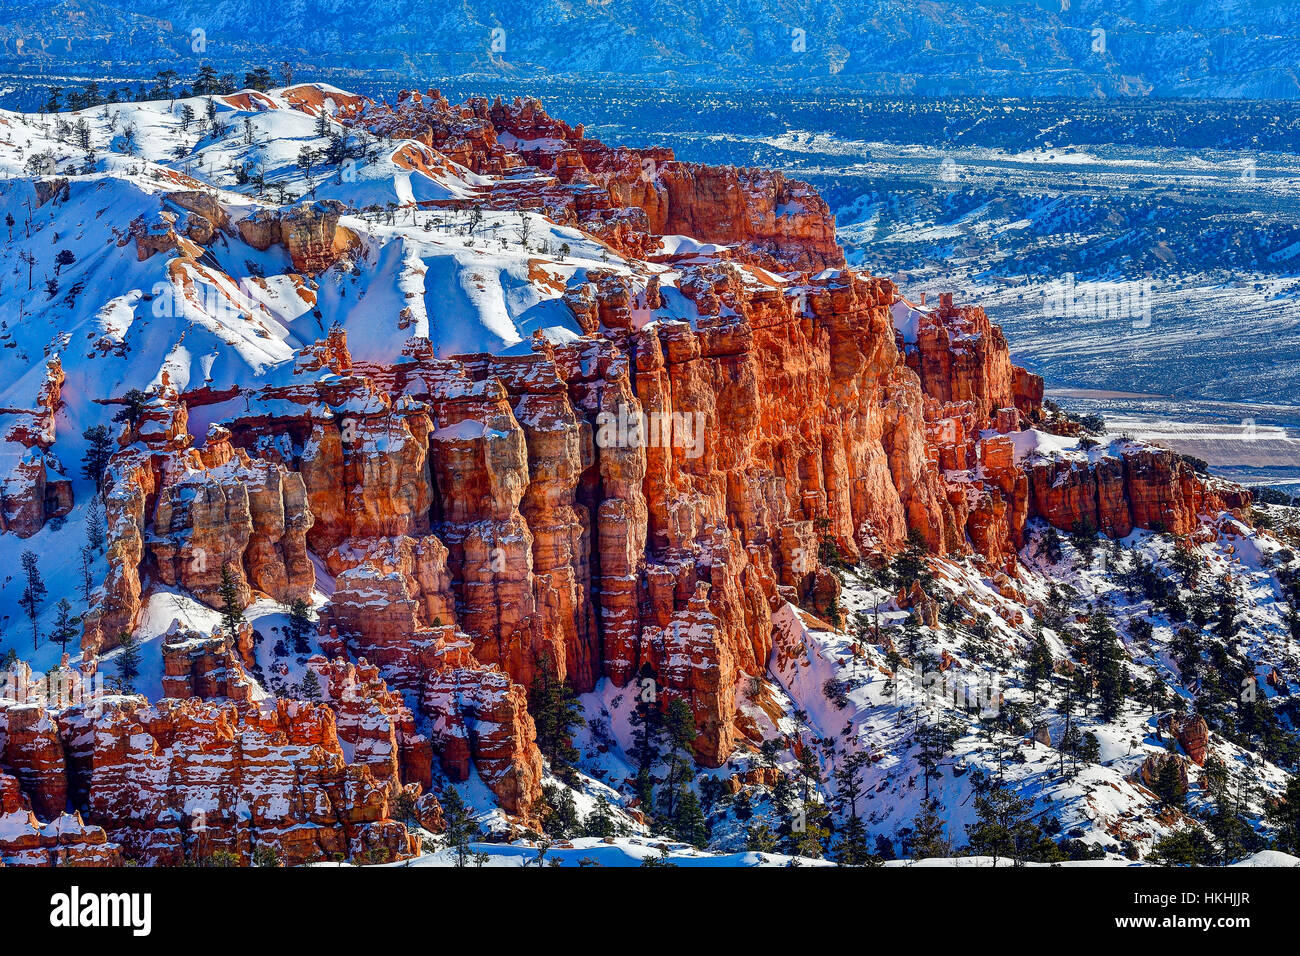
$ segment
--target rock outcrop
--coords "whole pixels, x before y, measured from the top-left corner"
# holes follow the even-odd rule
[[[281,209],[263,209],[238,222],[237,229],[245,242],[257,249],[264,250],[279,243],[287,250],[296,273],[315,275],[333,266],[354,250],[359,240],[356,233],[339,223],[346,207],[335,199],[301,203]]]
[[[16,778],[0,771],[0,866],[71,866],[86,867],[123,865],[124,861],[120,846],[110,842],[103,828],[84,824],[80,813],[63,813],[46,823],[41,822],[33,811]]]
[[[677,161],[670,149],[611,148],[576,127],[548,115],[535,98],[517,98],[511,103],[478,97],[454,107],[434,89],[427,92],[402,91],[393,107],[378,103],[341,113],[340,120],[384,136],[412,138],[476,173],[498,175],[531,168],[541,173],[525,183],[514,177],[492,187],[493,205],[537,208],[556,222],[579,224],[623,252],[645,258],[658,248],[657,236],[683,234],[708,242],[735,245],[743,256],[808,271],[844,265],[844,256],[835,239],[834,218],[825,202],[810,186],[770,170],[707,166]]]
[[[223,574],[230,576],[241,606],[248,606],[256,590],[284,603],[309,595],[315,582],[315,570],[307,552],[307,535],[313,522],[302,477],[279,464],[250,457],[244,450],[232,447],[228,431],[213,427],[202,450],[194,447],[187,429],[188,413],[175,392],[165,387],[152,397],[137,422],[125,428],[119,442],[122,446],[110,461],[104,491],[109,568],[96,609],[85,617],[83,648],[93,654],[116,646],[122,633],[132,630],[140,608],[142,570],[166,584],[182,586],[211,607],[220,607]]]
[[[228,246],[283,249],[294,271],[277,281],[250,264],[255,292],[313,310],[272,329],[247,317],[250,339],[270,339],[266,375],[172,386],[170,364],[143,401],[100,398],[124,419],[103,485],[108,567],[84,621],[82,673],[138,626],[150,587],[176,589],[204,604],[316,601],[320,655],[298,651],[273,685],[313,700],[277,699],[258,683],[253,633],[164,633],[161,701],[112,696],[101,708],[18,705],[0,711],[0,755],[15,812],[57,822],[87,857],[173,864],[270,848],[291,863],[327,857],[392,858],[415,852],[415,839],[389,815],[392,802],[477,773],[507,815],[536,824],[544,770],[528,690],[547,675],[579,691],[649,685],[660,707],[685,700],[697,723],[696,759],[720,767],[746,735],[736,692],[770,665],[775,611],[832,616],[841,585],[822,557],[892,554],[917,534],[933,552],[973,552],[997,591],[1009,596],[1030,519],[1124,536],[1137,526],[1187,534],[1208,514],[1247,507],[1249,493],[1199,475],[1175,453],[1134,443],[1041,442],[1043,380],[1012,363],[1006,337],[981,309],[942,296],[936,309],[911,306],[890,281],[845,268],[829,209],[810,187],[774,172],[683,164],[667,149],[613,149],[547,114],[535,100],[448,102],[437,93],[404,93],[393,106],[297,86],[285,94],[292,108],[393,139],[392,163],[415,174],[456,177],[462,193],[417,205],[527,210],[583,232],[588,249],[632,257],[615,265],[562,270],[526,249],[516,276],[548,329],[497,354],[441,355],[427,336],[353,356],[341,327],[289,357],[314,317],[320,330],[340,299],[364,264],[361,221],[334,199],[232,210],[199,188],[170,192],[117,236],[126,249],[191,293]],[[0,529],[27,536],[71,508],[71,485],[51,453],[64,376],[53,360],[34,409],[1,410],[16,469],[0,490]],[[410,329],[425,271],[406,260],[400,302],[374,294],[355,310]],[[1206,759],[1206,737],[1191,723],[1174,731],[1194,763]],[[939,605],[918,587],[898,600],[935,624]],[[53,861],[51,845],[23,819],[21,840]],[[280,109],[269,96],[244,92],[226,102]],[[415,816],[439,825],[438,800],[424,795]],[[201,408],[207,434],[191,437],[190,412]]]
[[[57,356],[46,363],[45,373],[35,399],[35,408],[0,408],[0,461],[14,461],[8,474],[0,478],[0,533],[7,532],[23,538],[30,537],[40,530],[48,520],[66,516],[73,508],[72,482],[65,476],[63,465],[52,452],[56,437],[56,422],[66,375]]]
[[[100,824],[129,857],[146,864],[169,865],[210,860],[219,852],[246,863],[256,849],[272,850],[288,865],[335,857],[361,860],[396,859],[419,852],[412,836],[389,816],[389,788],[365,766],[346,762],[332,711],[327,705],[296,701],[269,701],[242,710],[232,702],[164,699],[152,706],[139,697],[108,698],[99,709],[72,708],[59,716],[60,732],[66,741],[70,776],[81,781],[86,792],[84,817]]]

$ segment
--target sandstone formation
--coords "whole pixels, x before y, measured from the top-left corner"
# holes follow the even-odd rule
[[[0,866],[121,866],[124,861],[120,846],[109,841],[103,828],[84,824],[80,813],[61,813],[48,823],[42,823],[33,812],[15,777],[0,772]]]
[[[1170,732],[1178,742],[1191,762],[1198,766],[1204,766],[1210,751],[1210,741],[1209,730],[1204,718],[1196,714],[1171,714],[1161,725]]]
[[[64,474],[62,465],[50,452],[56,438],[55,424],[60,405],[65,376],[59,359],[55,357],[46,363],[45,373],[33,409],[0,408],[0,448],[5,460],[15,460],[10,473],[0,478],[0,533],[8,532],[27,539],[40,530],[48,520],[69,514],[73,506],[72,484]]]
[[[240,221],[237,226],[241,238],[256,249],[265,250],[278,243],[286,249],[296,272],[308,275],[318,274],[336,263],[351,251],[359,240],[356,234],[338,222],[345,209],[343,204],[334,200],[323,200],[290,206],[283,209],[263,209]]]
[[[655,236],[683,234],[708,242],[736,245],[741,255],[809,271],[844,265],[843,252],[835,241],[834,220],[826,203],[811,187],[771,170],[713,167],[677,161],[671,150],[612,148],[546,113],[537,100],[521,97],[508,104],[477,97],[454,107],[434,89],[424,93],[402,90],[395,105],[373,104],[338,114],[344,122],[388,137],[408,137],[436,150],[438,155],[480,174],[501,174],[531,168],[539,173],[525,182],[512,178],[496,185],[486,199],[495,206],[535,208],[557,222],[579,224],[623,252],[643,257],[658,248]]]
[[[231,587],[236,603],[319,601],[318,653],[298,655],[295,692],[313,700],[276,699],[255,679],[254,634],[171,631],[161,637],[163,699],[115,696],[95,706],[20,704],[0,709],[0,790],[18,842],[0,854],[50,862],[82,858],[175,864],[271,849],[291,864],[335,856],[392,859],[418,851],[418,840],[389,812],[401,794],[425,827],[443,826],[434,784],[479,776],[505,812],[526,825],[536,822],[544,772],[527,690],[548,673],[581,692],[651,681],[661,706],[684,699],[697,722],[696,759],[717,768],[754,728],[737,715],[737,690],[766,671],[773,653],[773,615],[795,604],[812,617],[836,605],[840,582],[821,558],[832,551],[849,560],[900,550],[913,532],[933,551],[974,553],[996,590],[1016,596],[1015,570],[1030,519],[1122,536],[1137,527],[1188,534],[1204,515],[1248,507],[1249,493],[1200,476],[1174,452],[1131,443],[1032,450],[1042,417],[1043,379],[1013,365],[1005,336],[978,306],[912,307],[890,281],[844,267],[828,207],[808,186],[773,172],[682,164],[667,150],[612,149],[546,114],[534,100],[451,103],[435,93],[404,93],[393,107],[360,98],[331,99],[334,121],[392,139],[397,165],[429,172],[457,167],[485,177],[457,204],[537,211],[636,260],[552,277],[550,308],[569,311],[582,335],[538,336],[501,354],[438,355],[427,337],[410,338],[395,361],[361,361],[337,327],[252,387],[173,386],[166,371],[140,406],[103,400],[126,413],[103,486],[108,566],[85,618],[80,675],[136,628],[150,587],[177,588],[213,609]],[[143,261],[161,255],[181,288],[227,239],[262,251],[283,246],[297,282],[358,258],[362,244],[335,200],[231,211],[202,190],[169,192],[119,238]],[[49,455],[64,377],[52,361],[36,410],[15,410],[4,440],[23,451],[14,475],[0,488],[0,530],[30,535],[71,507],[71,487]],[[1173,729],[1193,762],[1204,762],[1209,736],[1191,720]],[[898,600],[934,625],[939,607],[919,586]],[[288,99],[306,113],[328,109],[318,88],[294,87]],[[727,248],[677,254],[676,234]],[[200,441],[190,434],[190,411],[212,424]]]
[[[86,789],[86,816],[102,824],[131,857],[144,863],[175,865],[187,860],[203,861],[222,851],[246,862],[257,848],[273,849],[288,864],[338,857],[368,859],[373,848],[392,860],[416,851],[403,826],[389,819],[388,788],[365,766],[345,762],[331,708],[298,701],[271,701],[241,710],[233,702],[165,699],[152,706],[139,698],[109,698],[99,713],[76,707],[59,716],[60,734],[67,742],[68,773]]]

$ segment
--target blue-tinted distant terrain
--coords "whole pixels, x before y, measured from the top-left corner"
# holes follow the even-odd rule
[[[0,16],[0,74],[9,76],[95,74],[110,78],[146,76],[163,66],[183,74],[201,58],[226,67],[291,62],[297,69],[335,78],[380,77],[401,82],[440,75],[609,77],[672,86],[696,84],[744,86],[773,82],[884,93],[963,95],[1189,96],[1293,98],[1300,94],[1300,4],[1292,0],[933,0],[576,0],[568,3],[468,0],[455,4],[384,0],[361,4],[330,0],[283,4],[236,0],[214,3],[191,0],[12,0]]]

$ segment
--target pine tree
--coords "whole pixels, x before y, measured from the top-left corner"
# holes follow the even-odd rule
[[[1277,828],[1277,844],[1279,849],[1294,855],[1300,855],[1300,774],[1288,777],[1285,795],[1279,800],[1266,806],[1266,815],[1270,823]]]
[[[872,861],[872,855],[868,846],[865,828],[859,816],[855,812],[845,822],[839,833],[839,837],[834,849],[834,857],[837,862],[846,866],[863,866]]]
[[[1010,857],[1018,863],[1023,859],[1029,847],[1037,842],[1037,829],[1029,820],[1030,803],[1017,795],[1001,780],[977,780],[975,803],[977,822],[966,827],[972,854],[992,856],[994,867],[1001,857]]]
[[[1266,846],[1267,842],[1256,833],[1249,820],[1242,814],[1240,801],[1221,793],[1215,800],[1213,812],[1205,821],[1217,845],[1218,861],[1219,866],[1227,866],[1247,855]]]
[[[25,586],[18,602],[29,618],[31,626],[34,650],[39,645],[38,617],[40,608],[48,592],[40,572],[38,555],[34,551],[26,550],[21,554],[21,564],[25,580]]]
[[[653,788],[652,771],[659,758],[659,736],[663,721],[663,716],[657,705],[657,695],[653,682],[643,670],[636,683],[639,688],[635,705],[629,719],[632,735],[631,757],[636,761],[637,769],[636,789],[639,802],[645,813],[653,812]]]
[[[678,800],[673,819],[674,831],[677,838],[701,849],[707,845],[709,834],[707,823],[697,796],[693,790],[685,788]]]
[[[930,797],[930,781],[937,773],[942,759],[946,756],[959,735],[952,727],[942,724],[926,724],[919,728],[914,736],[917,747],[917,762],[921,765],[923,773],[924,796],[927,801]]]
[[[864,751],[856,751],[845,756],[836,767],[833,774],[836,784],[836,794],[839,812],[844,816],[857,817],[857,802],[864,790],[860,776],[861,770],[869,761],[869,755]]]
[[[124,631],[119,637],[120,651],[116,662],[120,684],[125,689],[133,689],[133,682],[140,672],[140,654],[137,640],[132,633]]]
[[[103,551],[106,543],[106,532],[103,508],[99,496],[95,495],[91,497],[87,506],[86,529],[87,546],[92,549],[92,553],[98,553]]]
[[[579,754],[572,742],[573,728],[582,722],[583,711],[571,687],[557,677],[553,660],[547,655],[542,662],[529,693],[529,710],[533,715],[537,730],[536,740],[539,751],[550,761],[553,773],[570,784],[576,782],[576,764]]]
[[[240,599],[238,583],[231,564],[228,562],[223,564],[218,592],[221,603],[221,630],[233,640],[244,623],[245,617]]]
[[[1100,716],[1107,722],[1115,720],[1121,713],[1128,687],[1126,671],[1123,665],[1115,631],[1103,612],[1096,610],[1089,616],[1088,635],[1100,703]]]
[[[610,805],[603,795],[598,798],[596,805],[583,822],[583,835],[589,837],[606,838],[613,837],[617,831],[617,826]]]
[[[1161,800],[1162,804],[1169,807],[1180,807],[1184,804],[1186,795],[1186,788],[1181,771],[1181,765],[1176,755],[1166,755],[1154,782],[1153,790]]]
[[[1056,528],[1049,526],[1038,543],[1037,553],[1047,558],[1049,562],[1054,564],[1060,561],[1063,553],[1062,543],[1060,535]]]
[[[1237,619],[1238,609],[1236,595],[1231,584],[1226,577],[1220,583],[1220,588],[1217,598],[1217,612],[1215,628],[1215,633],[1225,640],[1230,640],[1235,637],[1240,628],[1240,623]]]
[[[290,604],[288,610],[288,621],[286,625],[287,635],[292,643],[294,652],[301,655],[311,653],[311,648],[307,638],[312,626],[310,604],[302,598],[296,598]]]
[[[303,699],[313,703],[319,703],[322,695],[322,689],[318,675],[313,669],[308,668],[305,673],[301,683],[301,695]]]
[[[1168,866],[1180,865],[1201,866],[1213,862],[1214,850],[1205,834],[1197,827],[1186,826],[1156,841],[1145,861],[1150,864]]]
[[[542,789],[542,803],[544,807],[542,818],[544,833],[556,839],[567,839],[579,833],[582,826],[572,789],[547,782]]]
[[[274,80],[268,67],[259,66],[245,73],[243,84],[245,88],[264,92],[273,86]]]
[[[56,605],[57,615],[55,624],[50,636],[51,640],[59,645],[62,651],[66,652],[68,642],[74,639],[78,635],[81,618],[72,614],[72,605],[66,598],[62,598]]]
[[[1188,625],[1177,630],[1173,656],[1178,666],[1184,685],[1195,683],[1202,668],[1202,641],[1200,632]]]
[[[811,743],[806,743],[799,751],[797,758],[799,775],[802,782],[802,797],[805,803],[811,801],[813,795],[819,789],[821,782],[821,766],[815,749]]]
[[[830,812],[823,804],[809,800],[803,802],[791,823],[788,841],[789,849],[793,855],[819,859],[824,855],[826,842],[831,835],[824,823]]]
[[[778,843],[777,837],[766,824],[761,823],[748,826],[746,833],[746,850],[751,852],[764,853],[771,853],[776,850]]]
[[[952,850],[951,843],[945,834],[943,818],[940,812],[940,805],[936,799],[923,800],[912,826],[908,843],[910,856],[914,859],[945,858],[951,856]]]
[[[441,801],[446,829],[445,834],[446,846],[455,851],[455,866],[461,868],[467,866],[472,852],[470,848],[471,841],[479,835],[479,829],[459,794],[454,788],[448,787]]]
[[[1050,682],[1054,667],[1054,660],[1046,640],[1042,623],[1036,619],[1033,626],[1033,637],[1026,674],[1026,685],[1034,694],[1034,700],[1038,700],[1040,685],[1044,682]]]
[[[908,533],[906,546],[892,561],[890,571],[896,586],[902,590],[909,590],[914,583],[919,583],[923,589],[927,589],[933,579],[928,562],[928,545],[924,536],[918,529],[913,528]]]
[[[668,765],[660,800],[665,817],[674,822],[677,818],[677,805],[684,792],[690,792],[690,785],[694,777],[693,744],[698,735],[690,706],[683,698],[674,698],[669,704],[664,717],[663,730],[665,741],[665,758]]]
[[[82,476],[94,482],[96,494],[102,491],[104,475],[113,451],[113,442],[110,430],[104,425],[97,425],[83,431],[83,438],[87,443],[82,470]]]
[[[133,436],[150,400],[149,395],[138,389],[130,389],[123,397],[121,401],[123,407],[113,416],[113,421],[119,423],[126,423]]]
[[[93,568],[94,560],[94,551],[88,543],[79,550],[80,563],[79,568],[79,588],[84,603],[90,606],[92,593],[94,588]]]

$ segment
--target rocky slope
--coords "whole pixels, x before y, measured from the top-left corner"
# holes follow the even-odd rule
[[[607,147],[528,101],[449,103],[435,91],[405,93],[391,105],[311,84],[280,91],[111,108],[51,119],[0,113],[0,160],[15,173],[37,156],[36,175],[4,180],[0,197],[19,234],[5,251],[4,402],[4,600],[16,603],[25,583],[16,556],[34,545],[52,586],[34,602],[35,652],[18,643],[29,621],[10,613],[6,641],[42,668],[54,664],[55,601],[85,583],[79,657],[62,663],[77,683],[109,677],[124,693],[32,704],[15,692],[0,707],[6,814],[24,818],[0,844],[5,861],[50,862],[58,853],[163,864],[206,859],[383,860],[418,854],[419,795],[465,784],[516,826],[542,826],[547,772],[528,690],[547,678],[603,700],[650,685],[660,710],[684,700],[694,723],[693,757],[702,768],[727,768],[764,738],[744,700],[774,673],[798,701],[781,643],[794,614],[840,615],[845,565],[877,563],[914,541],[993,580],[1024,623],[1035,613],[1024,549],[1035,527],[1127,537],[1139,529],[1187,536],[1221,515],[1247,516],[1249,493],[1203,476],[1171,452],[1120,440],[1101,445],[1042,411],[1043,381],[1013,365],[1004,335],[977,306],[910,304],[890,282],[845,268],[826,204],[808,187],[771,171],[700,167],[657,152]],[[314,634],[288,637],[289,620],[266,611],[298,601],[311,608]],[[91,426],[107,427],[106,466],[82,470]],[[67,813],[80,814],[63,843],[43,834]],[[646,815],[626,793],[615,798],[629,821]],[[22,281],[29,267],[47,282],[43,294]]]

